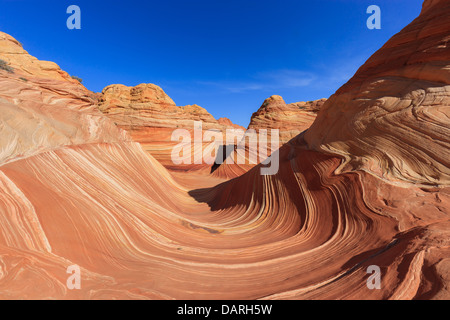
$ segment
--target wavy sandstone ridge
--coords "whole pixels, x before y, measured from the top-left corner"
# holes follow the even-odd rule
[[[283,299],[450,299],[450,188],[444,183],[450,169],[438,151],[445,151],[449,138],[440,134],[448,128],[446,82],[429,79],[448,77],[450,71],[441,54],[448,36],[438,31],[450,17],[447,1],[426,1],[422,15],[384,47],[394,51],[405,45],[410,57],[420,56],[416,74],[399,77],[398,71],[408,67],[393,61],[390,65],[388,53],[379,57],[388,60],[379,68],[370,68],[372,58],[351,81],[326,102],[311,129],[288,142],[273,154],[281,159],[278,173],[271,176],[261,175],[259,164],[240,177],[228,181],[194,172],[170,173],[137,143],[128,141],[128,137],[81,95],[86,89],[68,79],[47,79],[43,71],[39,77],[31,77],[27,89],[14,91],[23,73],[13,55],[8,61],[16,69],[13,74],[0,69],[0,102],[13,110],[25,110],[12,118],[0,112],[1,123],[9,123],[9,137],[1,140],[4,160],[0,163],[0,298],[5,299]],[[395,79],[407,82],[420,75],[434,84],[424,95],[435,99],[416,101],[411,91],[392,85],[378,91],[356,90],[357,83],[364,90],[364,83],[379,83],[370,79],[392,79],[389,74],[396,74]],[[66,285],[67,267],[75,264],[81,268],[81,290],[69,290]],[[381,290],[369,290],[367,268],[373,264],[381,268]],[[401,117],[385,115],[391,104],[409,99],[418,103],[406,108]],[[22,135],[32,150],[26,154],[26,143],[21,149],[4,147],[16,135]],[[345,171],[339,170],[344,156],[349,163],[362,156],[370,160]],[[358,108],[351,98],[346,105],[341,99],[347,92],[365,103]],[[433,171],[440,178],[438,187],[423,186],[431,180],[428,171]],[[382,156],[399,161],[412,159],[404,165],[396,161],[380,166]],[[365,135],[358,131],[362,113],[372,121],[364,121]],[[403,140],[394,140],[399,134],[386,120],[396,121]],[[400,180],[402,184],[392,183],[373,172]],[[382,115],[373,120],[365,105]],[[434,48],[429,55],[421,55],[421,48]],[[394,141],[405,154],[392,147],[388,140]],[[56,132],[63,132],[67,140],[60,141]],[[426,72],[434,60],[436,72]],[[380,95],[386,107],[378,109]],[[414,84],[423,86],[425,79],[421,78]],[[373,125],[382,120],[383,130]],[[404,39],[390,48],[395,39]],[[337,124],[343,124],[342,131],[336,129]],[[372,149],[366,148],[364,142],[370,143]],[[423,121],[425,115],[434,121]],[[328,126],[335,136],[327,133]]]
[[[343,172],[357,169],[366,170],[379,176],[394,181],[406,181],[426,185],[450,185],[450,120],[450,45],[450,3],[446,1],[425,1],[422,13],[417,19],[389,41],[362,66],[351,80],[334,94],[323,106],[316,120],[306,135],[307,143],[314,149],[344,156],[346,160],[339,171]]]
[[[280,130],[280,143],[283,144],[287,142],[310,127],[314,121],[318,112],[327,99],[322,99],[314,101],[291,103],[293,104],[286,104],[281,96],[275,95],[267,99],[266,99],[260,109],[252,115],[250,124],[248,128],[257,130],[264,129],[276,129]]]

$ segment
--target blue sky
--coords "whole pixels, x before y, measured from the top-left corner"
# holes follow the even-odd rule
[[[391,37],[419,15],[423,0],[213,0],[167,0],[161,1],[143,0],[111,1],[85,0],[0,0],[0,30],[10,34],[23,43],[25,49],[37,58],[56,62],[66,71],[83,79],[83,84],[90,90],[100,92],[106,85],[118,83],[133,86],[142,83],[158,84],[179,106],[197,104],[205,108],[216,118],[227,117],[237,124],[247,126],[251,116],[267,97],[276,94],[283,96],[287,103],[327,98],[349,79],[363,63]],[[370,30],[365,26],[369,16],[366,12],[368,5],[377,5],[381,8],[382,30]],[[66,28],[67,7],[73,4],[81,8],[81,30],[70,30]]]

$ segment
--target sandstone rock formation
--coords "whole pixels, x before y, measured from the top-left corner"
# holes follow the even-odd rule
[[[270,157],[270,154],[299,134],[308,129],[314,121],[318,112],[327,99],[322,99],[314,101],[300,102],[290,104],[286,104],[281,96],[274,95],[264,101],[263,105],[252,115],[250,123],[248,127],[247,136],[250,136],[250,132],[254,131],[257,137],[243,139],[245,146],[241,153],[245,157],[244,164],[237,164],[238,155],[236,151],[231,153],[230,157],[234,159],[234,164],[220,165],[214,175],[220,177],[231,178],[238,177],[255,166],[258,162],[252,161],[252,159],[259,159],[259,162],[264,161],[266,157],[260,158],[263,153]],[[260,141],[264,131],[265,139],[267,142],[267,147],[265,152],[260,154]],[[276,139],[274,139],[279,141],[272,145],[272,134],[274,129],[278,131]],[[249,140],[257,147],[253,150],[249,146]],[[230,122],[223,122],[228,124]]]
[[[128,131],[133,139],[141,144],[143,148],[168,168],[179,170],[197,169],[207,167],[203,165],[174,166],[171,156],[172,149],[178,143],[171,140],[172,133],[177,129],[187,129],[194,138],[194,122],[199,120],[202,124],[202,131],[217,130],[225,134],[227,129],[245,129],[233,124],[230,120],[224,118],[217,120],[203,108],[197,105],[191,105],[180,107],[176,106],[175,102],[159,87],[153,84],[141,84],[135,87],[129,87],[122,85],[111,85],[105,88],[99,100],[99,109],[120,127]],[[194,163],[194,150],[192,150],[192,163]]]
[[[340,167],[340,172],[357,169],[366,170],[380,177],[399,182],[405,181],[425,185],[450,185],[450,128],[449,124],[450,110],[450,75],[449,71],[450,49],[449,44],[450,36],[449,1],[425,1],[422,13],[416,20],[391,39],[361,67],[351,80],[336,92],[322,107],[317,119],[306,135],[306,140],[313,149],[343,155],[346,160]]]
[[[24,75],[28,75],[40,78],[47,79],[66,81],[81,87],[79,82],[76,80],[71,78],[71,76],[64,71],[62,71],[56,63],[48,61],[41,61],[27,53],[19,42],[9,35],[2,32],[0,32],[0,49],[1,59],[9,63],[12,68],[17,70]]]
[[[0,55],[15,71],[0,70],[0,151],[0,299],[450,299],[450,187],[448,183],[449,106],[448,101],[450,6],[448,1],[426,0],[421,16],[391,40],[363,66],[353,78],[325,103],[311,129],[284,144],[275,154],[280,158],[280,170],[274,176],[261,176],[259,164],[240,177],[228,180],[196,172],[170,172],[98,110],[88,91],[57,68],[47,71],[36,61],[34,72],[21,70],[22,61],[32,60],[11,37],[2,34],[0,48],[10,48]],[[81,290],[69,290],[67,268],[74,265],[81,267]],[[383,286],[378,290],[370,290],[367,285],[369,266],[379,266]],[[150,97],[159,96],[159,105],[172,103],[155,89]],[[139,100],[149,97],[137,89]],[[123,96],[127,109],[128,103],[127,88]],[[11,47],[21,53],[12,55]],[[122,104],[120,97],[112,105]]]
[[[27,157],[63,146],[89,143],[112,142],[130,140],[125,132],[119,129],[109,120],[93,105],[94,101],[92,93],[62,70],[54,63],[40,61],[28,54],[15,39],[8,35],[0,32],[0,59],[7,62],[14,72],[8,72],[0,69],[1,74],[0,81],[0,164]]]
[[[217,120],[218,123],[222,125],[227,127],[228,128],[230,127],[236,129],[240,129],[244,130],[246,129],[241,126],[233,123],[232,122],[230,119],[223,117]]]
[[[314,101],[291,103],[293,104],[286,104],[281,96],[275,95],[265,100],[259,110],[252,115],[250,124],[248,128],[257,130],[264,129],[276,129],[280,130],[280,142],[283,144],[287,142],[302,132],[308,129],[314,121],[318,112],[327,99],[322,99]]]
[[[193,125],[193,121],[202,121],[207,129],[212,128],[219,128],[218,123],[211,114],[201,107],[196,105],[192,105],[183,107],[177,107],[171,98],[159,87],[153,84],[141,84],[135,87],[129,87],[122,85],[110,85],[103,90],[102,95],[99,100],[99,109],[110,118],[118,125],[133,130],[138,127],[167,128],[185,128],[192,129]]]

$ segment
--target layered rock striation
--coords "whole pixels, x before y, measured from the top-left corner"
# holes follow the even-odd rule
[[[257,112],[252,115],[248,129],[260,130],[265,129],[269,131],[272,129],[278,129],[280,132],[280,143],[283,144],[287,142],[310,127],[316,118],[317,114],[324,103],[325,103],[326,99],[322,99],[314,101],[291,103],[293,104],[286,104],[282,97],[277,95],[274,95],[264,101],[264,102]]]
[[[172,141],[172,135],[176,129],[186,129],[194,140],[195,122],[201,122],[201,136],[199,142],[203,145],[202,150],[206,148],[209,143],[204,143],[202,136],[208,130],[213,130],[221,132],[225,140],[227,130],[245,129],[234,124],[229,119],[223,118],[217,120],[203,108],[197,105],[191,105],[180,107],[159,87],[153,84],[141,84],[135,87],[129,87],[122,85],[110,85],[104,89],[99,100],[99,109],[121,128],[129,132],[134,141],[138,142],[150,153],[166,167],[175,170],[198,170],[203,169],[207,170],[210,166],[206,164],[194,165],[195,154],[199,150],[194,150],[193,139],[191,154],[191,164],[181,165],[174,165],[171,154],[178,141]]]
[[[449,71],[450,59],[450,19],[450,3],[446,1],[425,1],[421,15],[409,25],[391,39],[362,66],[350,81],[341,88],[323,105],[316,120],[306,135],[306,139],[311,148],[315,150],[339,154],[347,160],[340,166],[339,173],[356,169],[365,170],[390,181],[407,182],[430,186],[450,185],[450,142],[448,138],[450,134],[450,75]]]

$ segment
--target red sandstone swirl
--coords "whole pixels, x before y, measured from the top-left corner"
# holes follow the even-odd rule
[[[386,142],[395,131],[392,127],[372,133],[373,154],[362,146],[356,150],[354,140],[362,138],[351,130],[359,115],[351,102],[347,110],[344,103],[333,104],[345,91],[346,86],[327,102],[311,130],[284,145],[280,150],[280,171],[275,176],[262,176],[257,166],[238,178],[217,184],[220,180],[191,172],[171,174],[138,144],[131,141],[78,95],[66,91],[73,85],[85,90],[68,79],[51,79],[46,73],[30,75],[25,89],[13,91],[25,74],[16,63],[16,73],[10,74],[0,70],[0,108],[13,105],[28,111],[19,115],[25,119],[33,118],[39,110],[46,122],[23,123],[0,114],[1,128],[8,127],[10,138],[27,131],[26,137],[45,146],[26,153],[27,148],[7,148],[10,139],[1,137],[2,162],[0,168],[0,298],[131,299],[380,299],[449,299],[450,241],[450,191],[444,179],[449,170],[438,154],[450,140],[437,134],[449,126],[430,132],[426,124],[435,129],[435,122],[420,122],[422,117],[406,118],[406,124],[411,124],[408,139],[418,135],[408,154],[401,154]],[[407,47],[410,56],[420,51],[422,38],[438,45],[426,47],[447,50],[447,55],[432,55],[437,75],[443,79],[449,74],[448,51],[445,40],[449,33],[447,19],[450,15],[448,1],[426,1],[426,8],[420,18],[393,39],[401,39],[409,34],[419,43],[414,47],[411,42]],[[337,171],[342,165],[342,156],[350,156],[355,149],[358,155],[395,154],[397,161],[411,158],[415,165],[401,166],[399,161],[374,171],[376,160],[371,166]],[[427,115],[441,114],[440,123],[445,122],[447,83],[434,83],[433,91],[441,95],[428,105]],[[340,114],[339,121],[344,121],[343,141],[338,134],[332,145],[328,133],[318,130],[320,124],[331,122],[335,112]],[[82,290],[66,289],[66,268],[74,264],[80,265],[82,274]],[[379,265],[382,273],[382,290],[368,290],[366,269],[371,265]],[[427,170],[434,170],[441,178],[439,185],[432,188],[426,186]],[[402,181],[401,185],[379,178],[377,174],[396,167],[394,176]],[[356,78],[371,82],[376,70],[363,66]],[[382,94],[362,90],[358,97],[368,105]],[[385,97],[409,95],[394,85],[383,90]],[[91,132],[89,128],[98,128],[96,138],[81,143],[79,134]],[[54,121],[55,116],[80,119],[75,130],[72,122]],[[51,83],[51,94],[40,100],[43,84]],[[417,24],[423,26],[423,38],[408,32],[417,28]],[[67,137],[62,144],[55,134],[53,125]],[[426,156],[414,157],[425,145],[430,147]],[[18,57],[11,55],[8,60],[13,66]],[[22,104],[26,97],[33,97],[29,105]],[[115,129],[119,138],[112,140],[110,135]],[[416,184],[410,182],[411,177],[419,177]],[[83,120],[85,115],[90,121],[88,127]],[[66,102],[53,107],[54,101]],[[0,60],[6,55],[0,50]],[[31,109],[38,102],[39,108]]]
[[[306,140],[313,149],[343,155],[346,159],[339,171],[358,169],[365,170],[392,181],[402,182],[406,181],[426,185],[450,185],[450,179],[450,71],[450,36],[449,1],[426,1],[421,16],[390,40],[359,69],[355,76],[324,104],[315,122],[306,135]]]

